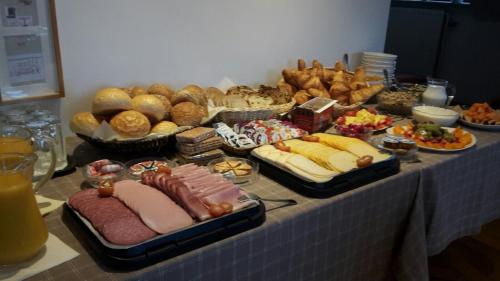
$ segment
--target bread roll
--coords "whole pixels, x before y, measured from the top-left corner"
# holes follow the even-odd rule
[[[213,87],[209,87],[205,89],[205,94],[207,98],[208,99],[212,101],[214,106],[223,106],[225,94],[220,90],[217,88]]]
[[[172,121],[178,125],[183,126],[195,126],[200,124],[202,119],[204,115],[204,111],[202,106],[197,105],[191,102],[182,102],[175,105],[172,109],[171,113]]]
[[[156,123],[163,119],[166,113],[165,106],[160,99],[153,95],[140,95],[132,98],[132,106],[133,110],[137,111],[142,113],[148,117],[150,121]]]
[[[100,125],[100,122],[96,119],[92,113],[88,112],[79,112],[74,115],[70,123],[70,127],[71,131],[77,134],[85,135],[91,137],[95,131]]]
[[[186,86],[180,91],[185,90],[192,93],[202,93],[204,92],[202,88],[196,85],[191,84]]]
[[[207,98],[203,90],[198,90],[198,86],[191,85],[191,86],[186,87],[179,91],[173,95],[171,101],[172,105],[175,105],[182,102],[191,102],[198,105],[205,106],[207,105]]]
[[[96,93],[93,100],[92,107],[92,113],[100,115],[111,115],[123,110],[130,110],[132,107],[131,99],[128,94],[121,89],[117,88],[103,88]]]
[[[133,138],[146,136],[149,132],[151,127],[150,123],[147,117],[143,114],[137,111],[131,110],[127,110],[129,111],[124,111],[116,115],[111,119],[110,124],[115,131],[121,136],[126,138],[131,137]]]
[[[137,86],[131,87],[129,95],[133,98],[140,95],[144,95],[148,94],[147,90],[145,88]]]
[[[170,100],[166,97],[162,95],[151,95],[156,97],[163,103],[165,110],[165,114],[163,118],[163,119],[167,119],[169,118],[172,107]]]
[[[162,121],[157,124],[151,129],[151,133],[166,134],[170,134],[174,133],[177,129],[178,127],[175,123],[168,121]]]
[[[147,90],[148,94],[157,95],[162,95],[166,97],[170,100],[175,91],[173,90],[167,85],[159,83],[154,83],[156,84],[152,84]]]

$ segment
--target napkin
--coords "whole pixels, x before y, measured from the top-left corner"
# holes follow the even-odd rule
[[[40,195],[35,195],[40,211],[42,215],[43,216],[57,209],[63,204],[64,204],[64,201],[57,200],[48,198]]]
[[[23,280],[44,271],[77,257],[79,253],[75,251],[64,243],[57,237],[49,233],[49,236],[44,248],[40,252],[38,255],[31,260],[26,262],[10,266],[5,266],[0,268],[0,280],[10,281],[19,280]]]
[[[227,77],[223,77],[223,79],[215,86],[219,89],[224,93],[226,93],[228,89],[234,86],[237,86],[237,84],[231,80],[231,79]]]

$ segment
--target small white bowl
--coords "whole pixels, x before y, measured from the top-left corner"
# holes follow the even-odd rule
[[[422,105],[423,106],[416,106],[412,108],[413,117],[416,121],[421,122],[432,122],[439,125],[444,126],[451,126],[456,122],[459,117],[458,113],[452,110],[439,107]]]

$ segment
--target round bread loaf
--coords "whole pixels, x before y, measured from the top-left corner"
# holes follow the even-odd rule
[[[128,94],[121,89],[117,88],[103,88],[96,93],[93,100],[92,107],[92,113],[100,115],[111,115],[123,110],[129,110],[132,108],[131,99]]]
[[[188,88],[183,88],[183,89],[179,91],[173,95],[171,101],[172,105],[175,105],[182,102],[191,102],[198,105],[205,106],[207,105],[207,99],[203,91],[204,90],[199,91],[195,88],[191,88],[195,90],[192,90]]]
[[[222,106],[224,105],[224,101],[225,95],[222,91],[217,88],[213,87],[209,87],[205,89],[205,93],[208,100],[211,100],[214,106]]]
[[[171,113],[172,121],[178,125],[183,126],[196,126],[200,124],[203,117],[205,115],[203,107],[195,104],[191,102],[182,102],[175,105],[172,109]]]
[[[137,86],[131,87],[129,95],[133,98],[140,95],[144,95],[148,94],[147,90],[145,88]]]
[[[162,95],[166,97],[170,100],[175,91],[173,90],[167,85],[159,83],[155,83],[150,86],[147,91],[149,94],[156,95]]]
[[[166,97],[162,95],[152,95],[156,97],[163,103],[165,110],[166,111],[163,119],[167,119],[169,118],[172,107],[170,100]]]
[[[166,134],[170,134],[174,133],[177,129],[178,127],[175,123],[168,121],[162,121],[157,124],[151,129],[151,133]]]
[[[124,111],[116,115],[111,119],[110,124],[115,131],[121,136],[126,138],[129,137],[133,138],[142,137],[146,136],[150,131],[151,125],[147,117],[143,114],[137,111],[131,110],[127,110],[129,111]]]
[[[132,109],[142,113],[148,117],[150,121],[156,123],[163,119],[166,113],[165,106],[160,99],[153,95],[140,95],[132,98]]]
[[[197,85],[191,84],[190,84],[186,86],[182,89],[180,90],[184,90],[194,93],[202,93],[205,91],[202,88]]]
[[[73,116],[70,123],[70,127],[71,131],[75,133],[92,137],[95,131],[100,125],[100,123],[91,112],[80,112],[73,115]]]

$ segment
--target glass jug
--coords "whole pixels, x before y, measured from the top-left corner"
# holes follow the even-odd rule
[[[18,153],[29,154],[33,153],[37,155],[38,162],[36,164],[36,169],[34,169],[34,180],[39,182],[34,187],[36,193],[40,187],[53,176],[56,162],[56,156],[53,139],[47,136],[41,135],[33,135],[29,129],[19,126],[5,125],[7,126],[0,126],[0,153]]]
[[[32,186],[33,170],[33,166],[37,159],[36,153],[0,153],[0,250],[0,265],[9,265],[25,261],[35,256],[41,249],[44,245],[48,237],[48,231],[45,222],[40,213],[34,194]],[[39,183],[43,184],[50,178],[48,173]]]
[[[427,86],[426,90],[422,93],[422,100],[425,105],[428,105],[442,107],[446,105],[449,105],[454,97],[456,90],[454,86],[448,84],[448,81],[446,80],[427,77]],[[447,93],[447,89],[451,93],[449,96]]]

